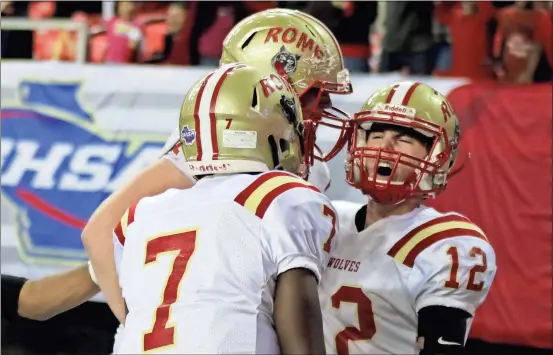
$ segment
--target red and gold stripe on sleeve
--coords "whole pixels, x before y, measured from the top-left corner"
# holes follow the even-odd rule
[[[318,189],[306,181],[302,179],[283,172],[270,172],[262,175],[237,195],[234,201],[243,206],[258,217],[263,218],[271,204],[278,196],[291,189],[296,188],[300,188],[313,190],[319,192]]]
[[[397,242],[388,252],[387,254],[392,257],[397,261],[411,268],[413,267],[416,257],[427,248],[439,241],[450,238],[465,236],[470,236],[482,239],[487,241],[485,234],[481,229],[466,218],[458,215],[449,215],[440,217],[424,223],[411,231]]]
[[[137,202],[130,207],[128,208],[115,229],[114,232],[122,246],[124,245],[126,237],[126,232],[129,225],[134,222],[135,212]]]

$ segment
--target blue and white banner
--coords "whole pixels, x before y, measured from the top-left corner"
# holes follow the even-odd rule
[[[178,116],[183,97],[189,87],[209,69],[193,68],[83,65],[63,63],[33,62],[4,62],[1,67],[1,189],[2,193],[1,226],[2,273],[35,278],[70,268],[80,264],[86,260],[79,234],[95,208],[115,189],[151,162],[156,159],[165,140],[178,122]],[[353,76],[354,95],[333,97],[335,106],[352,112],[360,108],[366,98],[377,88],[404,79],[396,74],[383,76]],[[363,197],[348,188],[343,179],[343,156],[339,156],[330,164],[333,179],[329,194],[331,198],[362,201]],[[422,79],[445,93],[463,84],[463,80]],[[330,134],[317,135],[322,148],[329,145],[334,136]]]

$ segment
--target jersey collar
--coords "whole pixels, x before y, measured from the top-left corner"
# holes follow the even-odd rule
[[[362,232],[365,228],[365,224],[367,212],[367,205],[365,204],[359,209],[355,215],[355,224],[357,232]]]

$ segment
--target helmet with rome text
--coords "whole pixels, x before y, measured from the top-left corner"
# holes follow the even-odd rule
[[[315,126],[322,125],[340,130],[340,134],[334,145],[327,154],[318,158],[328,161],[340,151],[347,141],[349,122],[349,115],[335,108],[320,109],[321,100],[324,94],[350,94],[352,90],[348,71],[344,66],[342,54],[337,40],[328,28],[317,19],[300,11],[284,9],[270,9],[253,14],[234,26],[223,42],[223,52],[220,63],[242,62],[260,68],[274,70],[289,81],[301,99],[308,93],[314,97],[313,101],[303,107],[304,119],[312,121]],[[307,156],[312,156],[314,152],[306,151]]]
[[[311,139],[305,135],[314,137],[313,133],[304,127],[299,99],[290,84],[283,77],[240,63],[234,63],[219,67],[206,75],[195,84],[187,93],[181,108],[179,124],[180,138],[188,172],[194,176],[213,174],[228,174],[246,172],[260,172],[278,169],[304,176],[307,170],[304,164],[303,145]]]

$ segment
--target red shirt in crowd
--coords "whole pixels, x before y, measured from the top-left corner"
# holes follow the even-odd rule
[[[438,20],[449,27],[452,45],[452,63],[450,75],[455,76],[468,77],[474,79],[489,79],[493,78],[490,62],[489,47],[490,42],[487,35],[486,25],[494,13],[493,4],[488,1],[476,2],[477,10],[471,14],[465,14],[463,11],[463,5],[460,1],[454,4],[443,2],[438,3],[435,8],[435,15]]]
[[[135,61],[138,58],[134,58],[137,49],[143,39],[143,32],[141,28],[137,23],[123,20],[118,17],[114,17],[106,24],[107,40],[108,44],[105,61],[114,63],[127,63]]]
[[[502,78],[503,81],[516,83],[520,78],[529,68],[529,66],[535,66],[539,57],[539,52],[534,49],[534,45],[540,45],[543,49],[550,64],[553,68],[552,37],[552,32],[551,15],[548,11],[541,9],[523,9],[515,5],[501,9],[497,14],[498,28],[494,40],[494,56],[500,57],[503,66],[504,74]]]

